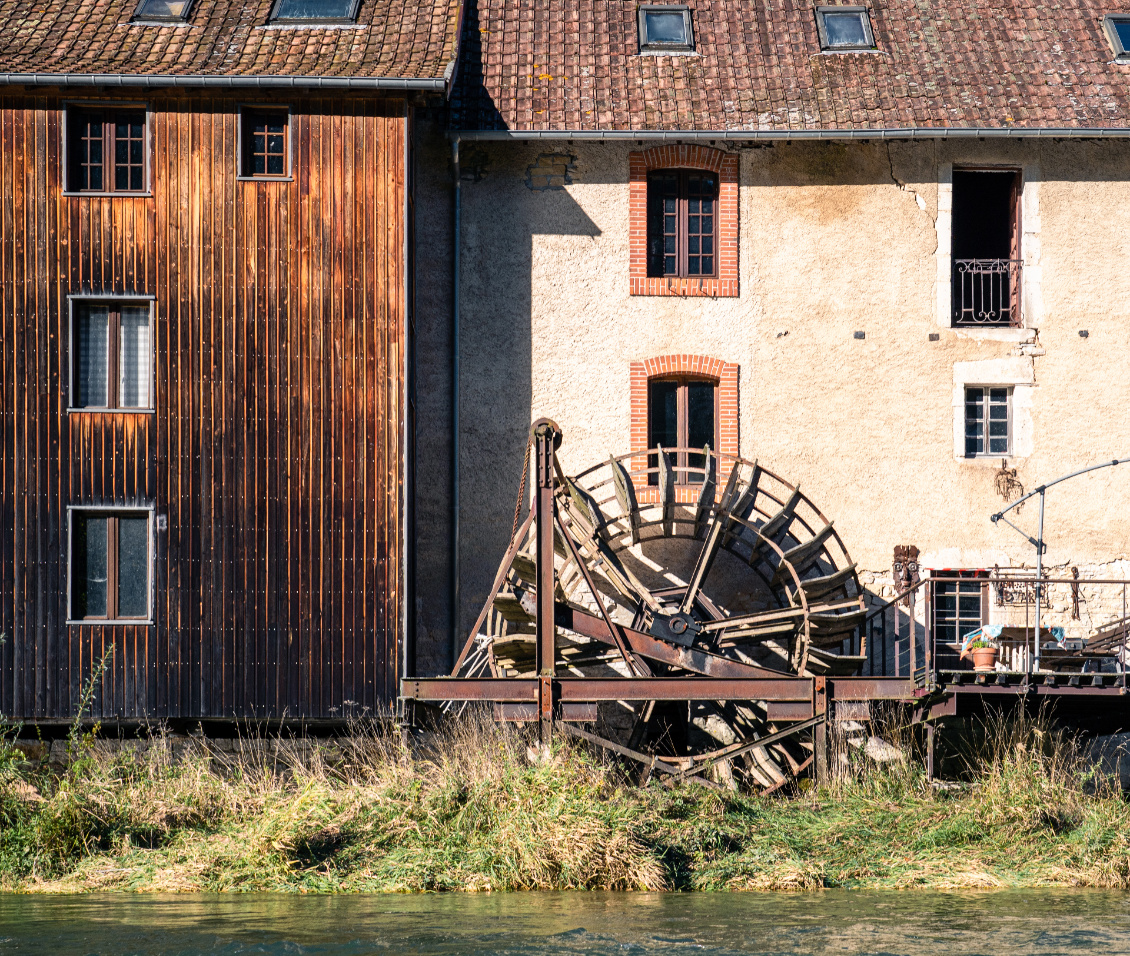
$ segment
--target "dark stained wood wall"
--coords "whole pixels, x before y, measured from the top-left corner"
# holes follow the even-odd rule
[[[92,716],[104,718],[342,718],[393,699],[401,598],[401,447],[403,442],[405,103],[397,100],[273,98],[293,107],[294,182],[263,183],[237,180],[238,99],[161,95],[139,99],[150,107],[150,197],[72,197],[62,193],[63,98],[8,93],[0,102],[0,718],[71,718],[82,688],[112,647],[112,657],[94,688]],[[155,531],[154,625],[146,626],[67,625],[67,505],[152,503],[168,529]],[[154,294],[155,414],[68,413],[68,295],[79,293]]]

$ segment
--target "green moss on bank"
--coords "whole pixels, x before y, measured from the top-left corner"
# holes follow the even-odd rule
[[[197,891],[292,890],[318,892],[532,889],[767,889],[823,887],[1130,886],[1130,807],[1117,792],[1081,779],[1063,753],[1039,746],[1031,726],[990,748],[974,766],[970,787],[935,791],[912,766],[854,775],[833,787],[784,798],[743,797],[691,785],[675,790],[631,787],[598,756],[562,744],[547,762],[532,762],[520,735],[488,726],[464,727],[409,758],[389,735],[353,740],[345,750],[273,753],[251,746],[235,756],[203,754],[172,762],[167,746],[103,756],[90,748],[62,775],[23,762],[21,753],[0,747],[0,888],[25,891]]]

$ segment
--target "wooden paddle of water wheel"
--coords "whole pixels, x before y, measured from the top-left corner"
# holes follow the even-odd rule
[[[555,422],[542,418],[531,431],[536,489],[532,511],[513,536],[488,599],[449,678],[403,681],[403,697],[458,710],[471,701],[492,701],[501,719],[539,721],[544,740],[556,726],[642,764],[644,772],[766,791],[779,787],[822,761],[824,721],[834,683],[856,700],[888,695],[857,676],[867,654],[861,638],[852,640],[865,616],[857,571],[834,528],[803,493],[756,462],[720,455],[708,448],[639,450],[566,478],[556,457],[562,434]]]

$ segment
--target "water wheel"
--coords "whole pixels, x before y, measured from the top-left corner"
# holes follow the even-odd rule
[[[858,673],[865,658],[853,636],[866,614],[856,570],[833,526],[800,490],[755,461],[717,454],[709,448],[635,451],[566,478],[557,464],[554,543],[557,671],[577,676],[649,676],[849,675]],[[718,785],[773,790],[804,772],[812,761],[811,721],[800,723],[761,702],[688,701],[602,704],[593,728],[573,731],[672,774],[697,775]],[[452,676],[533,676],[535,671],[536,523],[532,514],[515,534],[487,604]]]

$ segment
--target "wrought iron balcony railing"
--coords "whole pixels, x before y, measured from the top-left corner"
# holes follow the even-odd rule
[[[956,259],[953,263],[952,290],[952,320],[954,326],[1020,326],[1019,291],[1021,261],[1005,259]]]

